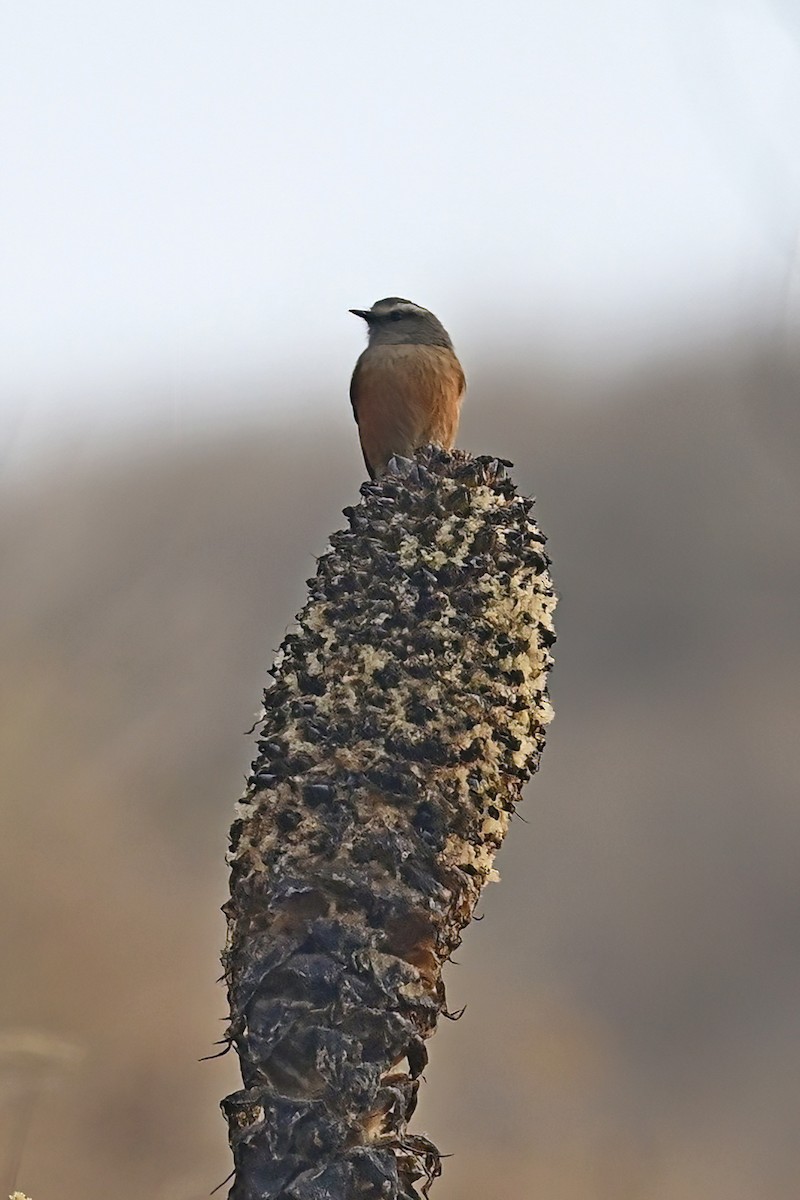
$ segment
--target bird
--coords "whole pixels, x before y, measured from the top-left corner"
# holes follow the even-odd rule
[[[451,450],[455,439],[466,382],[464,373],[446,329],[433,313],[411,301],[398,297],[388,297],[377,301],[368,309],[349,309],[351,313],[363,319],[368,326],[368,345],[357,360],[350,386],[350,397],[366,467],[372,479],[382,476],[392,456],[411,457],[418,448],[432,443]]]

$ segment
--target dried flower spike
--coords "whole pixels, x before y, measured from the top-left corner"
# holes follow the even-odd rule
[[[532,501],[519,496],[500,461],[427,447],[410,460],[392,460],[381,478],[363,486],[361,504],[346,511],[350,528],[334,535],[309,586],[309,599],[278,655],[264,701],[257,757],[231,833],[231,897],[225,908],[229,930],[224,962],[230,1005],[228,1039],[240,1056],[244,1088],[223,1100],[234,1158],[233,1200],[322,1200],[354,1197],[411,1200],[426,1192],[441,1168],[439,1152],[427,1138],[407,1132],[430,1037],[446,1007],[441,968],[458,945],[484,885],[495,877],[494,862],[525,782],[537,767],[551,710],[546,691],[555,604],[542,535],[529,515]]]

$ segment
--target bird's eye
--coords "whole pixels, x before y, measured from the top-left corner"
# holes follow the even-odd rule
[[[389,317],[390,320],[395,321],[401,320],[404,314],[400,310],[397,310],[390,312]]]

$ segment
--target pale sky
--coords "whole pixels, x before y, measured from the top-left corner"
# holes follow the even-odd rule
[[[797,326],[800,321],[800,20],[795,0],[408,0],[390,5],[371,0],[158,0],[5,0],[0,14],[0,314],[3,348],[1,419],[34,442],[43,427],[140,418],[157,392],[173,389],[183,397],[228,381],[264,379],[264,404],[294,404],[305,383],[330,385],[330,405],[341,405],[364,332],[346,310],[388,294],[402,294],[435,310],[449,327],[467,364],[506,348],[518,358],[542,352],[589,359],[686,335],[729,314]]]

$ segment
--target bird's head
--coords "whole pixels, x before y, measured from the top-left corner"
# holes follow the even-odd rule
[[[375,302],[370,309],[350,309],[349,311],[365,320],[369,331],[369,345],[414,344],[439,346],[452,348],[450,337],[437,317],[428,310],[408,300],[397,297],[388,297]]]

